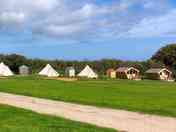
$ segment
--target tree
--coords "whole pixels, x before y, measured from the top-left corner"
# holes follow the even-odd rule
[[[176,44],[172,44],[168,45],[164,47],[163,47],[152,56],[151,60],[161,63],[165,64],[167,67],[174,67],[176,64]]]

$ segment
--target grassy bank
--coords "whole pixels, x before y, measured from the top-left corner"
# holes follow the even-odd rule
[[[0,132],[115,132],[115,130],[107,129],[103,128],[99,128],[94,126],[72,121],[54,117],[43,115],[38,114],[28,111],[11,107],[2,105],[0,105]]]

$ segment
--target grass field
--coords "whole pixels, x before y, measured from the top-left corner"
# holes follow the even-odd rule
[[[172,82],[172,83],[167,82],[155,81],[143,80],[145,81],[139,81],[117,80],[88,80],[82,81],[68,82],[53,80],[45,80],[40,78],[34,77],[15,77],[17,78],[5,79],[0,79],[0,91],[25,95],[52,99],[78,103],[83,104],[95,105],[96,106],[114,108],[140,112],[168,116],[172,116],[176,117],[176,83]]]
[[[83,124],[84,123],[74,122],[72,121],[54,117],[43,115],[38,114],[28,111],[7,106],[1,105],[0,106],[0,132],[115,132],[115,130],[108,129],[95,127],[95,126]]]

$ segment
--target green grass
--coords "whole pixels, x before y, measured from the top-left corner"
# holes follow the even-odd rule
[[[110,81],[102,80],[92,80],[84,81],[68,82],[53,80],[44,80],[38,77],[15,77],[17,78],[5,79],[0,80],[0,91],[19,94],[30,96],[32,96],[52,99],[78,103],[83,104],[95,105],[96,106],[114,108],[119,109],[123,109],[132,111],[136,111],[145,113],[162,115],[167,116],[172,116],[176,117],[176,83],[163,82],[159,81],[151,81],[147,80],[141,81],[116,80],[108,80]]]
[[[115,130],[107,129],[103,128],[99,128],[95,126],[85,124],[77,122],[72,122],[74,121],[67,120],[60,118],[49,116],[38,114],[28,111],[7,106],[1,105],[0,106],[0,132],[115,132]]]

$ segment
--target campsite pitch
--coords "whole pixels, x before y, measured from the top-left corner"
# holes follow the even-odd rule
[[[39,114],[25,110],[7,106],[3,105],[0,105],[0,132],[115,132],[115,130],[107,129],[103,128],[99,128],[95,126],[89,125],[82,123],[72,121],[61,118],[54,117],[50,116],[44,115]]]
[[[92,105],[96,106],[113,108],[117,109],[121,109],[140,112],[145,113],[162,115],[167,116],[172,116],[176,117],[176,102],[175,104],[176,96],[176,87],[175,83],[164,82],[158,81],[150,81],[146,80],[142,81],[115,80],[89,80],[81,81],[69,82],[54,80],[46,80],[39,77],[15,77],[17,78],[1,79],[0,82],[1,86],[0,87],[0,91],[5,92],[13,93],[30,96],[46,98],[55,100],[59,100],[69,102]]]

